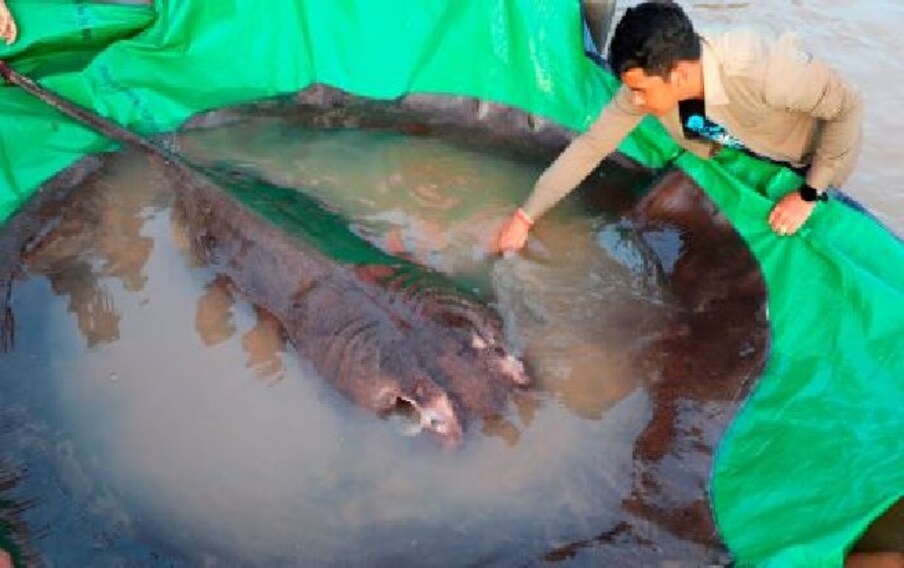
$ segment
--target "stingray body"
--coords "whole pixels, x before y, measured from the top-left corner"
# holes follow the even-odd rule
[[[281,322],[292,344],[322,375],[355,403],[382,414],[405,404],[418,413],[420,425],[452,442],[459,440],[468,419],[500,416],[505,412],[511,393],[530,382],[520,361],[508,350],[503,337],[501,318],[484,302],[438,273],[387,255],[353,233],[345,220],[308,196],[289,188],[282,188],[236,172],[201,170],[177,159],[164,166],[177,191],[177,212],[187,227],[195,251],[218,272],[228,277],[252,302],[265,308]]]
[[[504,344],[501,318],[482,301],[441,274],[385,254],[350,230],[348,222],[313,198],[291,188],[280,187],[227,168],[200,168],[164,147],[127,130],[47,90],[0,62],[0,75],[83,124],[115,140],[144,150],[162,166],[177,193],[177,206],[198,255],[226,277],[253,303],[268,310],[283,326],[290,341],[326,380],[355,403],[382,414],[404,405],[415,412],[420,426],[453,443],[460,440],[468,417],[492,418],[504,414],[511,392],[530,383],[523,366]]]

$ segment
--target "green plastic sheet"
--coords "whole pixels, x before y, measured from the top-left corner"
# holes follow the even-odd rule
[[[904,494],[904,245],[868,215],[835,200],[819,207],[802,231],[791,239],[774,236],[765,220],[774,201],[797,184],[795,174],[729,151],[707,163],[681,151],[650,118],[621,146],[622,152],[653,168],[673,160],[699,182],[749,245],[766,279],[772,342],[767,367],[719,446],[711,483],[712,506],[720,532],[740,565],[840,566],[848,548],[873,519]],[[172,130],[195,112],[298,90],[321,82],[366,97],[391,98],[414,92],[472,96],[516,106],[577,130],[586,127],[613,92],[617,81],[584,57],[579,3],[575,0],[268,0],[160,0],[152,7],[97,5],[83,2],[10,0],[23,34],[17,45],[0,48],[0,55],[50,88],[144,134]],[[112,145],[11,87],[1,87],[0,100],[0,221],[9,217],[40,184],[87,153],[110,149]]]

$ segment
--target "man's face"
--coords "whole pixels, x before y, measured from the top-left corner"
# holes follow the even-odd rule
[[[666,114],[675,108],[680,100],[675,78],[676,72],[670,72],[668,81],[659,76],[646,74],[642,68],[632,68],[621,75],[622,82],[632,91],[633,96],[632,100],[633,104],[645,112],[660,116]]]

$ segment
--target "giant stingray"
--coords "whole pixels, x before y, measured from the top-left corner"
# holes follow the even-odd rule
[[[276,315],[301,353],[343,392],[365,407],[384,412],[402,400],[420,409],[425,426],[452,440],[460,437],[463,421],[502,414],[510,392],[525,381],[525,374],[505,349],[498,315],[440,276],[377,250],[343,228],[345,221],[307,197],[236,171],[197,168],[169,154],[167,168],[181,191],[178,208],[190,226],[198,250],[254,301]],[[577,195],[587,209],[615,211],[625,216],[660,267],[662,283],[682,307],[643,352],[653,411],[650,421],[635,443],[632,493],[623,501],[624,521],[614,528],[550,551],[546,560],[566,559],[588,547],[613,560],[644,562],[669,557],[655,542],[662,531],[712,550],[722,548],[708,506],[707,484],[714,448],[764,363],[768,340],[763,281],[758,266],[735,231],[696,184],[677,169],[657,177],[618,155],[602,166],[606,178],[592,176]],[[329,88],[315,87],[293,96],[197,116],[185,127],[214,126],[250,114],[270,113],[281,118],[315,126],[394,129],[411,135],[443,137],[548,159],[566,144],[571,134],[565,129],[513,109],[472,99],[412,95],[388,104],[357,98]],[[44,191],[10,226],[29,225],[31,234],[40,233],[40,200],[64,200],[59,191]],[[625,185],[648,186],[643,199],[630,192],[606,191],[616,177]],[[51,187],[73,186],[72,171],[63,174]],[[644,333],[641,322],[621,322],[627,333]],[[344,235],[339,243],[319,240],[319,232]],[[299,204],[316,217],[299,224]],[[663,233],[677,246],[657,249]],[[542,238],[543,223],[535,231]],[[147,148],[159,156],[159,147]]]
[[[177,209],[189,229],[196,252],[225,276],[254,303],[277,317],[297,350],[342,393],[361,406],[383,414],[408,405],[417,415],[420,426],[453,443],[461,439],[467,419],[496,417],[504,414],[510,393],[530,383],[524,367],[504,343],[501,318],[477,297],[437,273],[382,253],[349,230],[345,221],[315,200],[291,189],[277,187],[239,172],[200,168],[162,147],[132,133],[44,89],[0,62],[0,74],[77,120],[118,141],[140,148],[161,160],[177,192]],[[12,317],[7,306],[4,337],[12,337]]]

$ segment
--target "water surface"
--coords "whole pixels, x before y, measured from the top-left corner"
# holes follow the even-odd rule
[[[532,563],[557,546],[601,534],[633,518],[621,505],[631,491],[634,442],[649,420],[651,407],[640,357],[674,309],[660,285],[656,264],[619,218],[566,205],[544,230],[536,257],[487,262],[484,242],[543,166],[471,152],[440,142],[378,132],[308,131],[265,119],[183,137],[179,147],[197,160],[226,161],[282,184],[326,195],[361,235],[389,249],[482,285],[506,319],[511,335],[537,369],[538,389],[514,401],[507,424],[474,424],[460,449],[449,453],[428,436],[408,437],[396,421],[380,419],[342,399],[286,342],[278,324],[192,255],[173,207],[172,189],[154,162],[131,152],[113,158],[98,177],[78,188],[57,227],[23,259],[23,274],[12,286],[17,335],[13,351],[0,357],[3,475],[13,480],[2,496],[22,510],[7,509],[39,562],[80,564],[137,563],[240,565],[321,564],[418,565]],[[709,558],[718,552],[654,528],[672,558]]]

